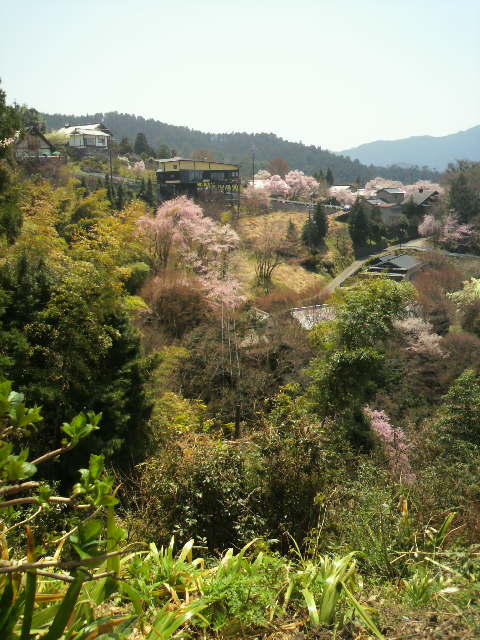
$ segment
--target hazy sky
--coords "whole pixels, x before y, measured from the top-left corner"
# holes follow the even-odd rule
[[[339,150],[376,139],[390,139],[416,135],[443,135],[480,124],[480,0],[87,0],[0,0],[0,76],[9,101],[24,102],[44,112],[79,113],[117,110],[206,131],[273,132],[287,139]]]

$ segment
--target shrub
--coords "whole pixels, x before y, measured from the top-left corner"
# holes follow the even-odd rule
[[[199,325],[209,317],[210,307],[200,282],[195,277],[171,272],[165,272],[160,276],[150,279],[142,288],[141,295],[145,299],[151,310],[150,318],[163,328],[168,335],[177,338],[183,337],[184,333]]]
[[[173,534],[181,544],[194,537],[213,550],[228,546],[240,546],[263,530],[263,521],[258,515],[256,488],[248,475],[245,462],[236,445],[216,441],[206,434],[185,433],[181,438],[167,444],[160,456],[151,458],[138,466],[138,473],[134,481],[134,490],[138,504],[138,513],[133,515],[132,522],[139,534],[165,544]]]

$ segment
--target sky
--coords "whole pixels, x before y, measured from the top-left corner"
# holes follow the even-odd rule
[[[480,0],[58,0],[0,0],[0,77],[9,102],[25,103],[43,112],[75,114],[115,111],[150,117],[168,123],[211,132],[272,132],[284,138],[338,151],[378,139],[394,139],[417,135],[444,135],[480,125]]]

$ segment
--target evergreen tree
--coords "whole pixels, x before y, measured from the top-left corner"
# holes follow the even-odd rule
[[[451,208],[455,210],[460,223],[467,223],[480,214],[480,197],[476,192],[469,184],[464,172],[460,172],[456,178],[452,181],[449,196],[449,203]]]
[[[369,238],[369,216],[365,202],[360,198],[357,199],[350,212],[349,219],[349,229],[352,241],[355,251],[367,245]]]
[[[133,150],[128,137],[123,137],[119,145],[119,153],[124,155],[130,153],[132,153]]]
[[[167,145],[163,144],[158,148],[157,155],[157,157],[163,159],[172,157],[171,151],[169,147]]]
[[[326,181],[329,186],[332,186],[334,183],[334,177],[331,169],[329,168],[328,167],[326,174]]]
[[[22,215],[18,203],[18,187],[14,178],[13,169],[15,162],[12,143],[4,146],[0,145],[0,243],[3,235],[8,244],[13,244],[20,231],[22,224]],[[6,94],[0,87],[0,141],[12,139],[21,125],[20,117],[15,108],[6,105]]]
[[[138,155],[147,154],[148,156],[153,155],[153,152],[149,145],[147,140],[145,134],[141,132],[137,134],[134,145],[134,152]]]
[[[145,179],[142,177],[138,194],[138,198],[142,200],[145,200],[145,194],[146,190]]]
[[[123,210],[125,203],[124,192],[122,183],[120,181],[120,183],[117,190],[116,203],[116,207],[119,211]]]
[[[321,203],[317,203],[313,215],[313,221],[316,226],[317,234],[321,242],[323,241],[327,233],[328,229],[328,223],[327,218],[324,207]]]
[[[150,206],[154,207],[156,203],[156,199],[154,194],[152,181],[151,178],[148,178],[146,187],[145,196],[145,202]]]
[[[436,423],[437,428],[451,438],[460,439],[480,446],[480,384],[478,376],[474,370],[468,368],[460,377],[456,379],[443,399],[443,404],[440,409],[438,419]]]
[[[115,194],[113,186],[108,175],[106,173],[105,178],[105,187],[107,191],[107,198],[109,201],[112,207],[115,202]]]
[[[290,218],[287,228],[286,237],[286,241],[289,252],[295,254],[298,248],[299,240],[299,235],[296,226]]]

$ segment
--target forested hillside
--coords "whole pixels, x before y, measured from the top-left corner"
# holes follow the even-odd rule
[[[153,119],[115,112],[80,115],[43,114],[49,129],[58,129],[67,124],[90,123],[103,121],[113,132],[117,141],[126,136],[133,143],[138,133],[144,133],[150,145],[156,150],[163,144],[175,150],[178,155],[189,156],[193,150],[204,149],[214,152],[216,159],[220,161],[229,161],[241,164],[244,174],[248,175],[251,170],[251,154],[254,149],[258,169],[265,166],[275,157],[283,157],[290,167],[312,174],[331,169],[336,184],[353,183],[357,182],[363,184],[379,175],[383,177],[411,184],[421,178],[436,180],[439,176],[436,172],[416,167],[411,168],[366,166],[355,160],[334,154],[319,147],[284,140],[273,133],[250,134],[241,132],[216,134],[205,133],[184,127],[169,125]]]
[[[360,195],[349,210],[325,209],[325,192],[313,178],[296,172],[285,177],[298,200],[316,200],[314,209],[271,211],[255,189],[246,186],[240,207],[233,212],[223,194],[197,194],[195,202],[183,195],[158,204],[146,164],[131,152],[131,167],[115,156],[113,163],[141,178],[127,182],[105,178],[107,152],[81,159],[42,155],[33,144],[29,155],[18,155],[19,143],[29,135],[25,110],[8,105],[0,90],[0,638],[7,640],[241,640],[405,640],[471,640],[480,629],[480,427],[480,166],[463,163],[451,169],[434,191],[436,198],[427,210],[407,198],[399,224],[388,226]],[[352,275],[335,289],[333,277],[346,272],[357,256],[388,248],[390,258],[400,258],[394,246],[420,232],[424,246],[415,255],[415,270]]]

